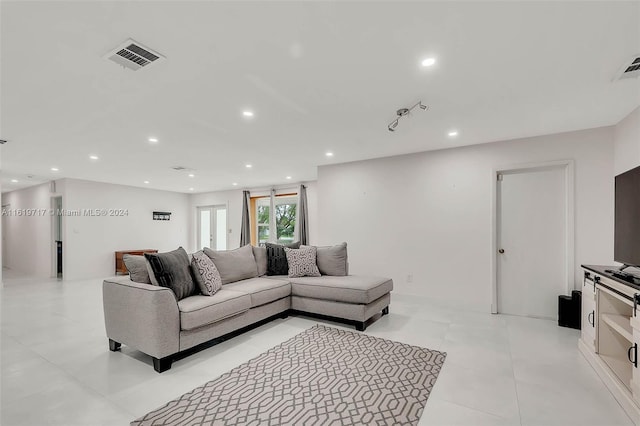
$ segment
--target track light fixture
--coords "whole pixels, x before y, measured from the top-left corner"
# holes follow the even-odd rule
[[[423,110],[427,110],[429,107],[423,104],[420,100],[419,102],[408,108],[402,108],[397,110],[396,113],[398,117],[388,125],[388,131],[394,132],[399,123],[400,118],[407,116],[414,108],[418,107]]]

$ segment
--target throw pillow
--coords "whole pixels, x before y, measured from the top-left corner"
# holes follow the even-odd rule
[[[141,283],[150,284],[152,283],[147,269],[145,260],[144,256],[138,255],[134,255],[124,254],[123,261],[129,273],[130,279],[134,282]]]
[[[202,251],[198,251],[192,255],[191,268],[194,278],[202,294],[210,297],[222,288],[222,280],[219,272],[212,260]]]
[[[191,272],[188,255],[182,247],[171,252],[163,253],[145,253],[144,255],[148,262],[155,278],[159,286],[170,288],[175,294],[178,301],[195,293],[195,285],[191,276]]]
[[[267,252],[265,247],[259,247],[253,246],[252,248],[257,267],[258,272],[258,276],[266,275],[267,271]]]
[[[347,243],[343,241],[340,245],[317,247],[317,265],[319,270],[322,275],[339,276],[344,276],[348,275]],[[304,248],[308,246],[300,246]]]
[[[222,279],[222,284],[226,284],[258,276],[257,266],[251,245],[246,245],[235,250],[217,251],[208,248],[204,248],[204,252],[213,262],[217,268]]]
[[[266,243],[267,261],[267,275],[287,275],[289,269],[284,248],[298,249],[300,246],[300,242],[295,242],[288,245],[282,245],[270,243]]]
[[[288,276],[292,278],[295,277],[304,277],[302,276],[319,277],[321,275],[316,264],[316,247],[310,246],[308,247],[298,249],[284,248],[288,263]]]

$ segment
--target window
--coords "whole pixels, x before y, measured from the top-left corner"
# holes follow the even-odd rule
[[[283,194],[274,197],[274,204],[275,216],[271,217],[270,206],[270,197],[255,197],[251,198],[251,202],[252,244],[263,246],[267,242],[274,242],[280,244],[288,244],[294,241],[295,235],[295,228],[298,198],[296,194]]]

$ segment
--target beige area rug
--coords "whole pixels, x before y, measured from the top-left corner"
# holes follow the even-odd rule
[[[353,332],[317,325],[215,379],[132,422],[131,425],[294,425],[417,424],[446,357],[445,353],[374,337],[358,332]]]

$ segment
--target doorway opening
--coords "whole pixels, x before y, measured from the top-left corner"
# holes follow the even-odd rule
[[[62,279],[63,277],[63,243],[62,220],[63,216],[62,211],[62,196],[51,197],[51,206],[52,212],[51,216],[52,222],[53,246],[52,277]]]
[[[492,286],[492,297],[491,312],[550,319],[557,319],[557,302],[559,294],[569,294],[574,285],[574,180],[573,161],[568,160],[523,166],[507,167],[494,171],[493,197]]]
[[[198,222],[198,250],[202,250],[205,246],[215,250],[227,250],[227,205],[215,205],[213,206],[205,206],[197,208]]]
[[[10,252],[8,248],[8,235],[9,230],[8,221],[8,215],[2,215],[2,267],[8,269],[10,264]],[[10,211],[11,207],[10,203],[2,206],[1,207],[3,211]]]

